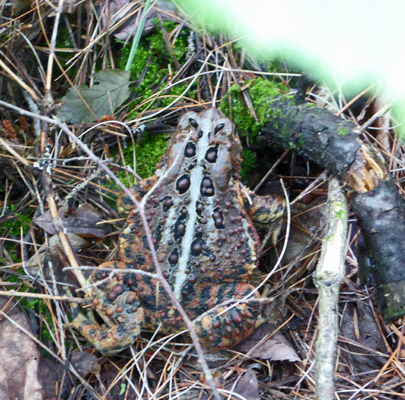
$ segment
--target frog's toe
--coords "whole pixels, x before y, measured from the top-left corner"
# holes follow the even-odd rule
[[[135,294],[131,292],[126,292],[119,294],[115,293],[112,297],[102,292],[97,291],[93,299],[93,304],[99,313],[107,319],[110,318],[118,322],[110,327],[104,328],[82,315],[76,308],[73,322],[70,325],[76,329],[98,350],[104,354],[114,354],[124,349],[132,344],[140,334],[142,328],[144,324],[144,310]]]
[[[220,307],[216,310],[209,313],[196,323],[196,331],[202,345],[215,350],[220,350],[232,348],[252,335],[256,328],[262,324],[264,320],[261,316],[261,305],[258,301],[251,303],[240,303],[230,309],[227,307]]]
[[[86,338],[95,348],[105,355],[109,355],[117,353],[121,351],[132,344],[140,334],[144,320],[144,312],[143,308],[139,308],[129,319],[107,328],[103,328],[99,325],[91,321],[81,314],[76,317],[70,325],[80,332],[82,336]]]

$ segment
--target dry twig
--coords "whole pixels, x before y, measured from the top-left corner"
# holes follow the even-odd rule
[[[344,276],[344,266],[346,251],[347,223],[348,211],[346,198],[337,178],[331,178],[329,183],[327,221],[326,228],[322,242],[322,250],[314,278],[314,282],[319,291],[318,339],[316,345],[315,367],[316,389],[316,397],[320,400],[330,400],[335,399],[335,389],[334,385],[335,373],[335,366],[337,354],[338,320],[338,306],[339,292]]]

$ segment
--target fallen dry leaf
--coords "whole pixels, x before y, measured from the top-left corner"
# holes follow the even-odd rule
[[[70,362],[71,362],[73,366],[80,375],[81,377],[85,378],[92,373],[98,375],[100,372],[100,365],[98,362],[98,357],[93,354],[86,352],[82,352],[78,351],[71,354]]]
[[[60,378],[64,376],[63,375],[64,370],[63,366],[54,361],[53,359],[41,358],[39,368],[38,374],[38,378],[42,385],[44,392],[44,398],[47,400],[52,400],[56,398],[58,392],[63,393],[69,393],[72,384],[70,379],[64,379],[63,383]]]
[[[43,244],[35,254],[25,263],[24,270],[28,275],[35,277],[39,271],[39,265],[41,265],[45,279],[51,279],[54,275],[58,281],[72,284],[75,282],[68,273],[63,272],[64,266],[60,254],[63,254],[58,235],[53,235],[49,240],[49,246]],[[72,233],[67,233],[66,235],[71,245],[74,252],[77,252],[82,249],[86,248],[88,244],[86,240]],[[53,272],[51,275],[49,271],[49,262],[52,262]]]
[[[300,360],[296,352],[283,335],[279,332],[273,333],[276,328],[270,324],[265,324],[260,327],[246,340],[234,348],[237,350],[248,355],[249,357],[263,359],[269,359],[273,361],[283,361],[296,362]]]
[[[64,104],[57,113],[58,118],[65,122],[69,122],[75,124],[83,122],[89,123],[101,118],[105,115],[113,115],[115,109],[121,105],[129,96],[129,81],[130,75],[128,71],[116,70],[103,70],[95,73],[93,86],[89,87],[84,84],[79,85],[75,89],[69,88],[67,93],[61,100]],[[83,104],[83,99],[92,111],[92,114],[88,108]],[[80,93],[81,97],[76,93]]]
[[[35,342],[31,340],[29,336],[24,333],[16,326],[3,316],[0,318],[0,399],[5,400],[23,399],[30,400],[44,400],[43,388],[38,378],[40,355]],[[6,298],[0,298],[0,305],[2,309],[9,317],[19,325],[29,331],[30,329],[27,319],[23,313],[18,310],[14,303],[10,302],[5,311],[4,308],[7,302]]]
[[[344,312],[341,327],[343,337],[349,339],[353,342],[359,343],[359,346],[351,344],[346,344],[349,351],[345,354],[352,359],[352,368],[358,373],[373,370],[378,371],[385,362],[385,358],[378,355],[375,353],[385,353],[386,351],[382,336],[371,309],[369,305],[359,300],[356,304],[352,303],[347,305]]]
[[[249,368],[243,376],[237,381],[236,385],[227,385],[225,389],[232,392],[232,394],[238,395],[247,400],[260,400],[260,397],[258,387],[258,383],[256,375],[252,368]]]
[[[109,228],[108,224],[102,222],[103,220],[98,212],[89,204],[83,204],[75,210],[69,213],[65,207],[58,209],[58,213],[63,225],[65,232],[73,233],[83,237],[94,237],[99,238],[104,236],[109,232]],[[33,221],[33,222],[48,233],[52,235],[56,234],[50,212],[48,211]]]

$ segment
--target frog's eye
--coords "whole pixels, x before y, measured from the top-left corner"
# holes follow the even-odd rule
[[[198,127],[198,123],[192,118],[187,119],[189,120],[189,122],[193,128],[197,128]]]
[[[219,124],[215,127],[214,132],[214,134],[216,134],[222,130],[224,128],[225,124],[224,123],[220,123],[222,124]]]

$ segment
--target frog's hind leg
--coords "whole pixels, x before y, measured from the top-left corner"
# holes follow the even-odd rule
[[[225,306],[221,306],[207,313],[204,317],[195,323],[196,331],[202,345],[215,350],[222,350],[232,348],[246,339],[266,320],[261,316],[262,308],[262,303],[258,300],[260,295],[256,293],[249,298],[251,299],[239,304],[237,299],[241,300],[253,292],[254,287],[246,283],[239,283],[233,284],[227,283],[222,285],[210,285],[210,299],[209,304],[215,298],[218,304],[222,302],[220,299],[234,298],[236,304],[228,304]]]
[[[96,322],[84,316],[80,308],[76,305],[73,309],[73,314],[74,320],[70,325],[80,332],[95,348],[104,354],[114,354],[124,349],[132,344],[140,334],[142,328],[144,323],[144,310],[136,294],[125,285],[120,277],[116,275],[104,285],[93,288],[91,293],[93,307],[106,322],[109,322],[109,326],[104,328]],[[100,265],[100,268],[127,268],[126,264],[119,262],[109,262]],[[98,270],[94,275],[101,274]]]

